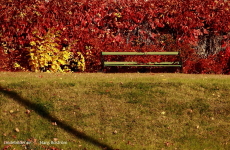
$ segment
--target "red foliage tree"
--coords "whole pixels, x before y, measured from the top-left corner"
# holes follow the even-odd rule
[[[8,69],[14,70],[14,63],[17,62],[24,68],[28,67],[27,53],[26,48],[29,47],[35,31],[41,36],[45,35],[49,30],[54,29],[60,31],[60,39],[59,44],[63,47],[67,47],[72,43],[72,52],[82,52],[86,59],[86,65],[87,71],[95,71],[100,69],[100,51],[181,51],[184,63],[184,69],[185,73],[229,73],[229,42],[230,22],[230,2],[222,0],[215,1],[205,0],[147,0],[140,0],[136,1],[126,0],[84,0],[80,1],[68,0],[29,0],[25,1],[19,0],[5,0],[0,2],[0,8],[1,12],[0,17],[0,42],[1,50],[1,57],[8,58],[4,60],[4,64],[7,64]],[[221,37],[222,46],[222,50],[210,55],[205,58],[200,58],[198,49],[199,43],[203,37],[208,35]],[[147,61],[151,58],[134,58],[139,61]],[[211,68],[212,71],[205,69],[209,66],[217,66]]]

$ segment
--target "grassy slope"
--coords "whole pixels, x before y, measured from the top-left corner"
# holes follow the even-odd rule
[[[27,146],[28,149],[43,149],[53,147],[63,149],[100,149],[106,146],[110,148],[127,150],[154,149],[176,149],[201,150],[205,149],[212,150],[230,149],[230,82],[230,76],[218,75],[194,75],[172,74],[104,74],[100,73],[86,74],[82,74],[8,73],[0,72],[0,100],[1,115],[0,122],[1,126],[0,130],[1,135],[0,140],[1,148],[8,145],[2,143],[5,141],[31,141],[32,143],[28,145],[11,145],[11,148],[21,149]],[[57,140],[68,144],[55,144],[47,145],[39,142],[48,142]],[[14,131],[18,128],[19,132]]]

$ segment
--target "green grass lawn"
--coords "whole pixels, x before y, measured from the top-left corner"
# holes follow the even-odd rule
[[[178,74],[156,74],[148,73],[142,74],[138,73],[116,74],[90,73],[68,73],[64,74],[36,73],[31,73],[27,72],[21,73],[0,72],[0,106],[1,110],[0,125],[0,142],[1,148],[5,148],[19,150],[26,149],[41,150],[45,149],[84,150],[110,149],[129,150],[205,150],[230,150],[230,76],[224,75],[200,75]]]

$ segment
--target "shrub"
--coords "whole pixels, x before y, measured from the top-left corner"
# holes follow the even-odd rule
[[[60,31],[55,31],[51,28],[44,36],[40,36],[37,31],[33,32],[34,36],[33,40],[30,43],[30,47],[27,48],[28,52],[29,60],[28,58],[30,68],[31,70],[36,72],[40,71],[47,72],[67,72],[71,71],[72,65],[71,67],[70,62],[77,63],[77,67],[78,67],[80,71],[84,71],[85,67],[84,57],[79,51],[77,54],[80,59],[77,59],[73,58],[73,52],[70,51],[71,47],[72,46],[65,47],[61,47],[60,42]]]

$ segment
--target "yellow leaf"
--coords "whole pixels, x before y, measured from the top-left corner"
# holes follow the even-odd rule
[[[63,56],[65,60],[68,60],[70,55],[67,53],[68,54],[64,54]]]
[[[52,59],[52,57],[48,55],[45,55],[45,59],[49,61],[53,60]]]
[[[57,70],[57,66],[54,64],[52,64],[51,67],[52,69]]]
[[[57,61],[55,60],[51,63],[55,65],[57,64]]]
[[[18,63],[14,63],[14,67],[17,68],[21,67]]]
[[[63,65],[67,64],[66,63],[66,61],[59,59],[58,62],[59,62]]]
[[[31,46],[35,46],[36,44],[36,42],[35,41],[31,41],[30,44]]]

